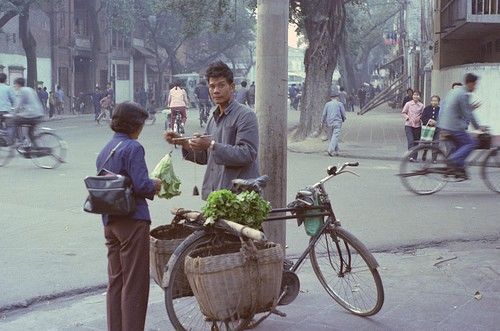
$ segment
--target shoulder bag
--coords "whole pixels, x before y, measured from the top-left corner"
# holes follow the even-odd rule
[[[127,176],[116,174],[105,169],[104,166],[115,153],[122,142],[119,142],[113,149],[108,156],[96,176],[89,176],[83,179],[89,194],[84,204],[83,210],[88,213],[114,215],[129,215],[135,211],[135,200],[133,196],[132,183],[131,179]]]

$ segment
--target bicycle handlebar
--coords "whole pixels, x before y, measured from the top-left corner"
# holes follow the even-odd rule
[[[359,166],[359,162],[347,162],[338,168],[336,167],[338,166],[331,166],[327,168],[327,172],[328,176],[322,179],[321,181],[314,185],[314,187],[321,185],[332,178],[344,172],[344,170],[348,167],[355,167]],[[351,171],[347,170],[346,172],[348,172],[357,175],[357,174]]]

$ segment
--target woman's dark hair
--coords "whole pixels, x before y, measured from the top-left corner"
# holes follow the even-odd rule
[[[217,61],[209,65],[209,67],[207,68],[205,76],[206,76],[206,80],[209,81],[211,77],[212,78],[220,78],[222,77],[226,79],[226,80],[229,84],[233,84],[234,80],[234,76],[232,70],[225,63],[221,61]]]
[[[412,92],[414,93],[412,94],[418,94],[420,97],[421,95],[420,91],[416,90]]]
[[[124,102],[117,105],[113,112],[111,125],[110,126],[113,131],[127,134],[131,134],[138,131],[144,124],[149,114],[138,104],[134,102]]]
[[[432,98],[430,99],[435,98],[439,99],[437,100],[440,101],[440,97],[438,95],[434,95],[430,97]]]
[[[5,83],[7,79],[7,75],[4,73],[0,73],[0,83]]]
[[[414,92],[413,89],[409,88],[406,90],[407,93],[411,91],[413,95]]]

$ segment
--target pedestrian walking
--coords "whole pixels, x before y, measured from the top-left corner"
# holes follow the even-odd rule
[[[409,88],[408,88],[406,92],[407,93],[405,97],[403,99],[402,104],[402,108],[404,108],[404,107],[409,101],[413,100],[413,89]]]
[[[195,88],[194,93],[198,102],[199,114],[200,126],[202,127],[207,122],[210,115],[209,113],[211,108],[211,104],[210,100],[209,91],[207,84],[205,80],[200,80],[199,85]]]
[[[298,90],[296,86],[297,85],[293,83],[288,89],[288,93],[290,101],[290,104],[293,109],[297,110],[298,105],[297,104],[296,102],[297,98]]]
[[[361,110],[364,107],[366,99],[366,89],[362,85],[358,90],[357,94],[359,102],[359,106]]]
[[[98,86],[96,86],[94,91],[91,96],[94,109],[95,119],[96,122],[98,122],[99,115],[101,114],[101,106],[102,94]]]
[[[339,155],[340,148],[339,147],[339,140],[341,132],[342,124],[346,119],[346,115],[344,105],[339,100],[340,94],[334,91],[331,95],[331,100],[325,104],[324,109],[322,115],[321,126],[327,128],[327,135],[330,140],[328,148],[328,155],[332,157],[335,155]]]
[[[233,79],[233,72],[224,62],[217,62],[210,65],[206,72],[206,78],[208,82],[210,94],[213,101],[217,106],[209,120],[205,132],[206,136],[182,141],[182,152],[185,159],[200,164],[207,165],[202,188],[202,199],[206,200],[211,191],[222,189],[230,189],[232,185],[232,180],[240,178],[245,179],[257,178],[259,175],[257,158],[259,142],[258,124],[255,112],[250,108],[235,101],[234,96],[235,85]],[[171,144],[175,144],[173,139],[180,137],[177,133],[169,131],[165,135],[165,140]]]
[[[48,101],[49,95],[47,91],[47,87],[43,87],[42,89],[41,98],[42,106],[44,107],[44,111],[47,115],[48,107]]]
[[[344,108],[348,108],[347,105],[348,95],[344,88],[345,87],[340,87],[339,97],[339,101],[344,105]]]
[[[55,91],[51,90],[49,94],[49,119],[52,119],[55,113],[57,105],[57,101],[56,98]]]
[[[422,112],[421,121],[422,125],[432,127],[436,127],[438,121],[440,108],[439,105],[440,101],[440,97],[434,94],[431,98],[431,104],[425,107]],[[439,138],[439,130],[440,129],[436,128],[432,137],[432,141],[437,141]],[[437,158],[437,153],[433,151],[432,160],[435,163]],[[424,151],[422,158],[423,161],[425,161],[427,156],[427,151]]]
[[[241,87],[235,91],[235,100],[239,103],[244,105],[248,105],[248,92],[247,83],[246,81],[242,81],[241,83]]]
[[[56,110],[58,115],[62,115],[64,112],[65,93],[64,92],[60,85],[57,85],[56,88],[55,96],[56,98]]]
[[[106,295],[107,317],[108,331],[135,331],[144,330],[148,302],[150,278],[149,267],[149,235],[151,219],[146,199],[153,200],[154,196],[161,189],[161,181],[157,179],[149,179],[145,157],[145,152],[143,147],[137,140],[141,133],[148,115],[146,111],[135,103],[122,103],[116,107],[111,124],[111,128],[115,133],[112,138],[104,147],[99,154],[96,161],[97,171],[101,171],[104,167],[107,171],[130,177],[133,184],[136,209],[132,214],[126,216],[102,215],[108,260],[108,283]],[[106,162],[105,161],[117,144],[121,144],[113,156]]]
[[[255,105],[255,82],[252,82],[249,88],[248,93],[248,105],[253,109]]]
[[[414,91],[412,95],[412,100],[407,102],[404,106],[402,112],[401,112],[405,121],[405,131],[407,139],[408,151],[412,148],[417,145],[420,139],[421,131],[421,118],[424,106],[420,101],[420,92]],[[410,162],[416,162],[417,154],[413,154],[409,158]]]

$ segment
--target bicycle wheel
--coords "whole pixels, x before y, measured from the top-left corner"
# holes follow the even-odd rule
[[[340,227],[326,228],[309,254],[314,272],[324,288],[331,297],[345,309],[356,315],[363,316],[370,316],[376,314],[382,307],[384,300],[384,292],[382,282],[377,269],[377,263],[375,259],[365,246],[351,234]]]
[[[202,330],[243,330],[250,323],[251,318],[246,319],[222,321],[213,321],[206,318],[201,312],[196,299],[191,290],[184,272],[184,261],[186,256],[193,250],[197,248],[204,247],[208,249],[213,244],[214,235],[209,234],[202,230],[194,233],[187,237],[179,247],[175,251],[167,264],[164,278],[167,282],[164,290],[166,309],[170,320],[176,331],[187,330],[197,331]],[[235,240],[240,241],[235,236],[226,235],[229,237],[222,239],[229,240]]]
[[[13,157],[14,157],[15,153],[14,149],[9,145],[9,141],[10,139],[5,135],[1,134],[0,137],[0,167],[7,165]]]
[[[44,153],[40,153],[37,157],[33,156],[32,160],[35,165],[41,168],[48,169],[52,169],[56,168],[65,161],[66,153],[67,149],[65,141],[55,134],[50,132],[42,132],[35,137],[35,145]],[[33,154],[37,153],[35,148],[34,148]],[[48,151],[45,154],[45,149]]]
[[[497,193],[500,193],[500,147],[495,148],[490,150],[485,158],[481,167],[481,176],[487,187],[491,190]]]
[[[446,171],[446,158],[444,154],[439,148],[429,145],[420,145],[410,150],[404,155],[400,165],[400,171],[399,176],[404,187],[415,194],[424,195],[429,195],[440,191],[447,183],[445,175]],[[410,160],[410,156],[416,155],[416,160],[420,157],[420,161],[412,162]]]

